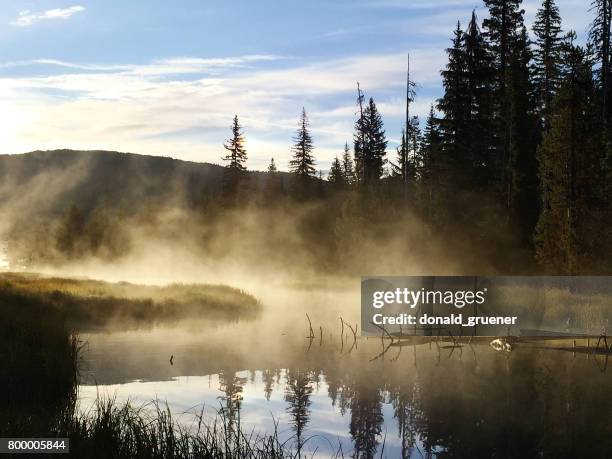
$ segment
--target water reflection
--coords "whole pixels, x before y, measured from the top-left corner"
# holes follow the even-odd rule
[[[156,399],[167,402],[174,413],[187,413],[180,417],[186,424],[194,422],[193,413],[198,413],[203,405],[209,421],[220,411],[235,425],[254,432],[279,432],[281,439],[289,442],[304,455],[316,454],[326,458],[340,447],[345,453],[365,458],[376,457],[384,450],[386,457],[409,457],[434,456],[444,450],[462,456],[480,457],[497,451],[511,457],[535,456],[543,452],[564,458],[568,451],[582,457],[592,455],[598,457],[610,451],[612,405],[606,395],[612,387],[609,374],[602,372],[593,359],[550,350],[524,351],[518,350],[510,355],[500,354],[485,346],[476,346],[473,354],[459,353],[437,360],[435,347],[422,346],[392,362],[388,359],[370,362],[363,357],[376,352],[380,343],[370,340],[360,344],[360,353],[341,359],[322,348],[304,355],[299,366],[284,368],[245,369],[225,368],[216,373],[203,376],[175,376],[163,381],[136,381],[103,386],[81,385],[80,396],[84,408],[93,401],[98,391],[141,403]]]
[[[363,339],[348,353],[347,336],[341,337],[339,315],[353,325],[357,320],[350,313],[353,293],[309,291],[270,296],[264,313],[256,324],[240,323],[212,328],[192,322],[188,326],[84,335],[89,344],[80,389],[81,407],[86,410],[99,391],[143,404],[155,398],[166,402],[185,424],[195,423],[193,414],[203,410],[209,420],[220,413],[229,419],[231,427],[261,433],[276,432],[302,456],[328,457],[341,450],[345,457],[433,457],[441,455],[465,457],[606,457],[612,455],[612,378],[606,366],[606,356],[574,352],[564,346],[546,346],[540,343],[520,345],[512,353],[497,352],[486,343],[465,343],[461,346],[424,340],[400,343],[382,354],[381,338]],[[304,311],[309,311],[318,337],[310,344]],[[168,360],[171,354],[175,357],[172,366]]]

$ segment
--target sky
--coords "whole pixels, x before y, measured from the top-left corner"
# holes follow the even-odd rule
[[[319,169],[327,170],[334,157],[342,153],[345,141],[351,143],[356,112],[357,80],[368,97],[373,97],[383,116],[391,153],[399,139],[404,118],[407,52],[411,54],[411,75],[418,88],[412,111],[423,123],[431,105],[442,93],[440,73],[446,62],[445,52],[458,20],[465,26],[474,8],[480,20],[487,15],[481,0],[229,0],[223,1],[169,0],[2,0],[0,11],[0,153],[14,153],[61,148],[110,150],[175,157],[183,160],[222,163],[223,143],[230,135],[230,122],[236,113],[245,130],[249,169],[265,170],[272,156],[281,170],[286,170],[302,106],[309,115]],[[592,19],[587,0],[557,0],[566,30],[574,29],[582,39]],[[524,0],[526,22],[530,26],[541,0]]]

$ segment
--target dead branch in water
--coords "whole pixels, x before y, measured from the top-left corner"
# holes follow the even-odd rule
[[[315,337],[314,332],[312,327],[312,323],[310,318],[308,314],[306,312],[306,316],[308,320],[309,324],[309,335],[307,338],[311,339]]]
[[[341,354],[343,353],[344,345],[344,323],[341,317],[339,317],[339,319],[341,323]]]
[[[357,345],[357,330],[356,332],[357,324],[355,328],[353,328],[347,321],[346,324],[349,328],[351,331],[353,335],[353,342],[351,347],[348,351],[349,354]],[[342,330],[344,330],[344,326],[345,322],[340,316],[340,320],[342,324]]]

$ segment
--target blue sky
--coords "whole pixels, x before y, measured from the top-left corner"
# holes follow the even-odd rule
[[[423,118],[441,91],[439,72],[445,64],[445,49],[458,19],[466,23],[474,7],[481,20],[487,14],[479,0],[365,0],[255,1],[67,0],[4,1],[0,16],[0,153],[14,153],[51,148],[104,149],[170,156],[188,160],[219,163],[232,116],[238,113],[246,132],[250,169],[264,169],[272,155],[285,170],[299,113],[304,105],[310,117],[319,167],[325,171],[335,155],[341,152],[345,141],[351,141],[355,116],[356,80],[381,108],[392,150],[400,135],[404,110],[406,53],[410,51],[412,74],[419,91],[412,111]],[[566,27],[583,36],[591,19],[587,0],[557,0]],[[528,24],[532,20],[540,1],[524,1]]]

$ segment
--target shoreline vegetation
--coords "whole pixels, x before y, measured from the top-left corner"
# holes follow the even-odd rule
[[[112,283],[97,280],[48,277],[36,274],[14,273],[0,273],[0,302],[7,303],[3,312],[10,318],[9,312],[21,306],[20,314],[28,314],[28,308],[20,305],[36,304],[36,311],[45,315],[54,315],[64,320],[68,330],[88,331],[110,326],[124,328],[150,326],[160,321],[177,321],[196,318],[209,321],[249,319],[255,318],[261,310],[261,305],[255,297],[241,290],[222,285],[194,284],[172,284],[165,286],[155,286],[134,284],[126,282]]]

